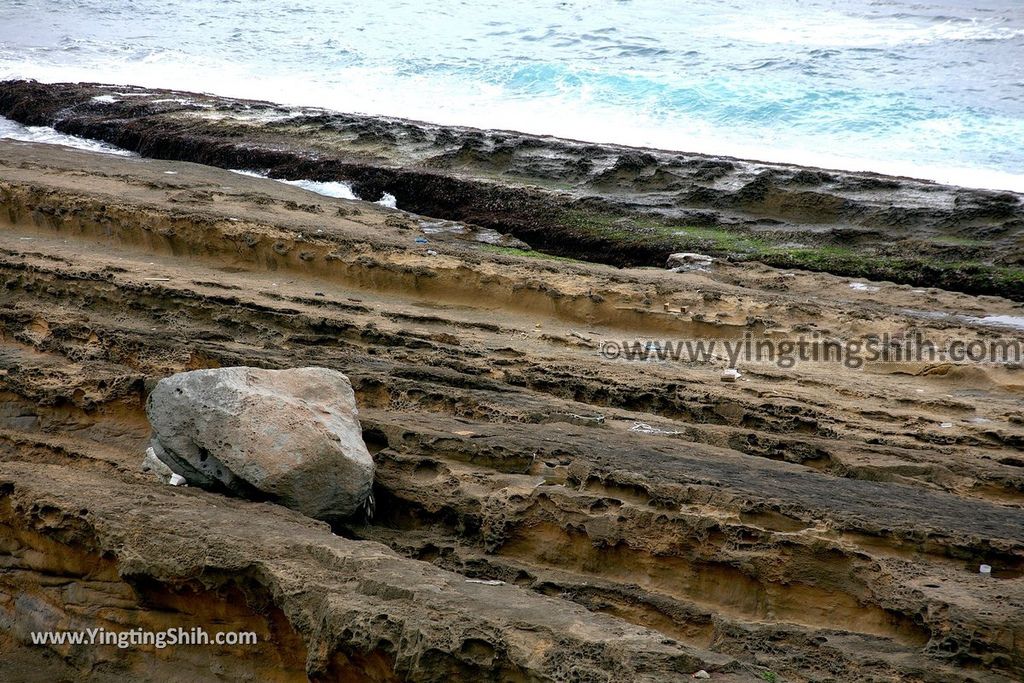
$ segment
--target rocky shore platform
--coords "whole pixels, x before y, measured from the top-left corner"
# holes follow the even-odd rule
[[[121,157],[34,143],[0,142],[0,680],[437,681],[683,681],[704,670],[712,681],[1019,681],[1024,675],[1024,374],[1021,365],[881,360],[855,369],[841,363],[739,364],[740,376],[722,382],[726,359],[632,361],[601,354],[609,340],[858,338],[917,330],[932,338],[1021,339],[1019,291],[991,284],[1020,263],[1019,197],[864,174],[845,174],[379,120],[202,96],[99,86],[0,84],[0,115],[117,143],[144,156]],[[163,483],[138,467],[152,436],[145,401],[158,381],[180,371],[244,365],[272,369],[321,367],[343,371],[353,386],[364,440],[376,463],[374,516],[326,524],[275,504]],[[940,268],[942,281],[857,280],[768,258],[785,241],[862,259],[979,259],[979,270]],[[32,631],[199,627],[259,633],[257,646],[142,647],[31,645]],[[215,167],[255,170],[282,178],[350,182],[360,202]],[[669,272],[664,256],[690,247],[715,256],[711,263]],[[386,193],[395,196],[398,210],[372,203]]]
[[[1020,194],[953,187],[914,179],[583,142],[504,131],[487,131],[184,92],[95,84],[43,84],[32,81],[0,81],[0,115],[25,124],[52,126],[62,132],[102,140],[146,156],[264,172],[275,178],[351,182],[357,196],[374,201],[386,193],[396,198],[399,207],[435,219],[464,221],[510,234],[547,253],[620,266],[662,265],[670,252],[693,251],[745,261],[1024,300],[1024,205]]]

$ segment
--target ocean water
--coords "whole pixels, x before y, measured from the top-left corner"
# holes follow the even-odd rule
[[[510,129],[590,140],[908,175],[973,186],[1024,191],[1024,0],[704,0],[700,3],[664,0],[519,1],[471,0],[104,0],[3,0],[0,4],[0,78],[28,77],[46,81],[92,81],[176,88],[445,123]]]
[[[0,116],[0,138],[3,138],[27,142],[37,142],[62,145],[90,151],[125,156],[138,156],[134,153],[103,142],[70,135],[63,134],[48,126],[26,126]]]

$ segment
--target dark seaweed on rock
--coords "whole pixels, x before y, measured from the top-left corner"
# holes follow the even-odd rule
[[[623,266],[663,265],[669,253],[697,250],[738,261],[754,260],[784,268],[797,268],[1024,300],[1024,209],[1018,194],[958,188],[920,180],[589,143],[503,131],[487,131],[310,109],[292,110],[269,103],[171,91],[131,88],[131,97],[118,97],[126,88],[89,84],[44,84],[28,81],[0,82],[0,114],[27,124],[55,126],[61,132],[103,140],[151,157],[198,162],[225,168],[260,169],[279,179],[348,180],[363,199],[376,200],[386,192],[396,197],[400,208],[430,217],[463,221],[507,233],[551,254]]]

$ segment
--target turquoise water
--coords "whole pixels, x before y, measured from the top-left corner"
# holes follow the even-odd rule
[[[279,0],[5,0],[0,7],[0,77],[31,77],[46,81],[85,80],[169,87],[447,123],[521,130],[592,140],[904,174],[976,186],[1024,190],[1024,0],[914,2],[891,0],[706,0],[700,3],[656,1],[522,2]]]

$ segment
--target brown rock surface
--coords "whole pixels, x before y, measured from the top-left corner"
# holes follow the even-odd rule
[[[719,381],[724,362],[606,360],[597,350],[602,340],[766,337],[793,339],[804,329],[840,338],[918,328],[938,337],[997,335],[973,319],[985,315],[1021,316],[1021,307],[1008,300],[877,283],[864,292],[840,277],[727,262],[685,274],[513,256],[437,233],[424,245],[418,217],[313,194],[274,182],[180,162],[109,157],[48,146],[0,142],[0,585],[0,680],[162,680],[185,674],[196,680],[681,680],[704,668],[717,680],[1014,681],[1024,675],[1023,375],[1019,367],[881,362],[859,369],[810,362],[793,368],[748,364],[737,383]],[[377,516],[369,523],[330,527],[275,505],[162,485],[137,470],[150,435],[143,404],[156,381],[176,371],[236,365],[335,368],[351,377],[365,439],[377,464]],[[26,633],[37,628],[211,626],[256,631],[261,644],[247,648],[42,648],[26,645]]]

